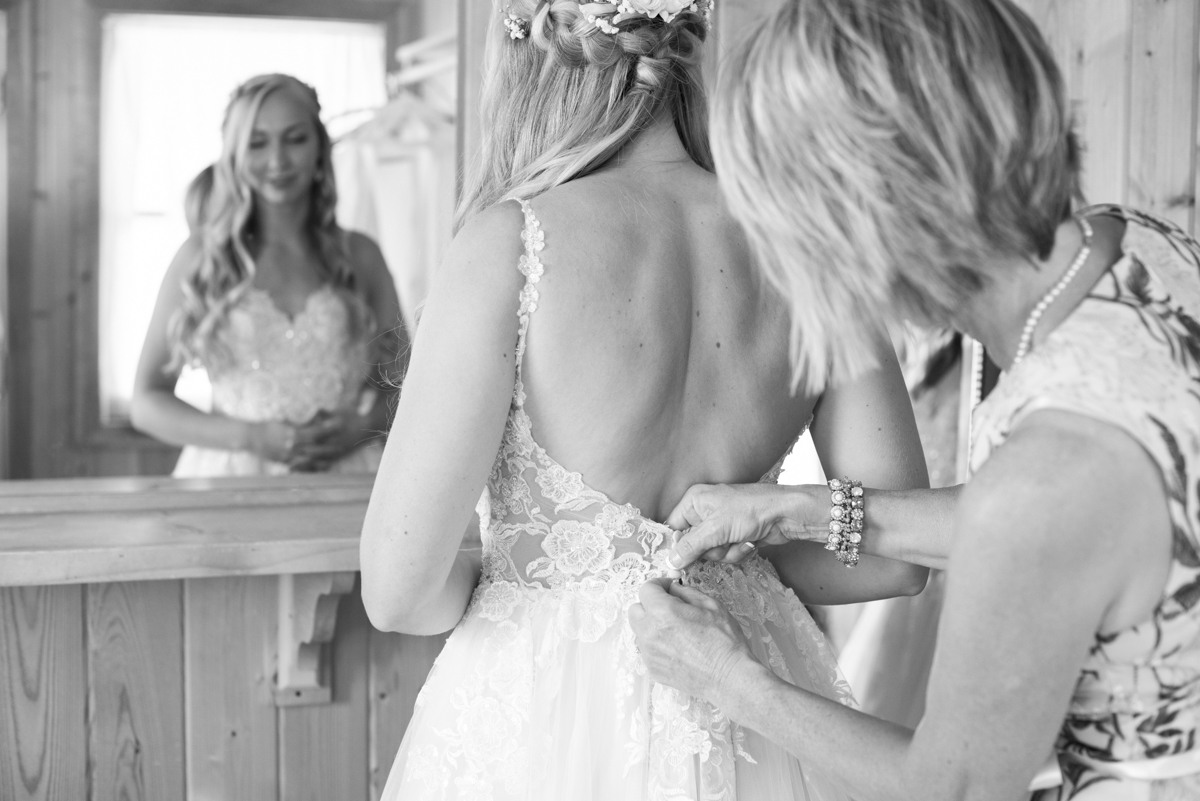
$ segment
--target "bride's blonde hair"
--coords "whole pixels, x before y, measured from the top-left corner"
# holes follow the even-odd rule
[[[685,10],[668,23],[660,19],[636,18],[620,23],[616,34],[605,33],[585,17],[578,0],[510,0],[494,5],[485,59],[486,65],[481,107],[485,134],[480,165],[470,173],[457,216],[458,227],[467,218],[511,196],[532,197],[596,169],[653,122],[659,113],[668,110],[691,160],[705,169],[713,170],[707,130],[707,105],[702,76],[702,45],[709,34],[705,18],[698,8]],[[529,35],[514,40],[501,20],[511,14],[528,23]]]
[[[369,309],[354,292],[355,280],[346,249],[346,238],[335,217],[337,194],[331,156],[332,142],[320,118],[320,105],[315,89],[289,75],[270,74],[251,78],[236,89],[226,109],[222,130],[223,146],[219,159],[196,176],[186,192],[185,209],[192,234],[200,239],[201,255],[197,267],[184,284],[184,303],[170,321],[169,334],[172,344],[172,360],[167,371],[175,370],[188,363],[222,355],[213,338],[227,312],[251,286],[256,269],[252,246],[256,226],[254,194],[243,173],[255,120],[266,98],[274,92],[285,93],[309,114],[318,142],[317,172],[310,191],[307,232],[317,248],[326,279],[350,301],[355,336],[365,335],[373,325]]]

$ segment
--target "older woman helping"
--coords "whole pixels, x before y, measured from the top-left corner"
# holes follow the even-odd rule
[[[1059,73],[1035,25],[1008,0],[791,0],[733,55],[724,73],[714,134],[718,175],[773,280],[805,331],[793,349],[799,375],[809,388],[857,374],[871,358],[848,320],[915,317],[964,330],[982,341],[1006,374],[975,416],[971,479],[961,490],[845,493],[845,488],[693,487],[669,520],[678,527],[694,526],[674,552],[679,565],[713,548],[735,561],[755,542],[775,560],[826,558],[821,547],[948,566],[947,593],[923,721],[911,732],[787,685],[749,656],[742,631],[715,601],[679,584],[647,583],[629,616],[651,676],[711,701],[735,720],[844,780],[855,799],[1024,798],[1036,771],[1053,749],[1062,767],[1063,784],[1038,797],[1089,801],[1200,798],[1200,481],[1200,246],[1170,224],[1119,206],[1072,210],[1080,169]]]

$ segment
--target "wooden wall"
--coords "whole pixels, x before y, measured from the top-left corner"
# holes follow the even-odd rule
[[[416,694],[445,638],[384,634],[370,627],[357,592],[341,599],[332,650],[333,702],[322,706],[276,707],[274,701],[276,578],[271,576],[239,577],[0,589],[0,800],[165,801],[274,801],[365,801],[378,798],[409,719]]]
[[[1084,189],[1090,203],[1119,202],[1164,216],[1195,235],[1198,231],[1195,207],[1197,188],[1197,113],[1200,91],[1200,3],[1188,0],[1016,0],[1042,28],[1057,57],[1078,117],[1078,126],[1085,148]]]

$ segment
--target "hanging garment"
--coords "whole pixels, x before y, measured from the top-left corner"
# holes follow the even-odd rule
[[[406,329],[412,332],[432,274],[452,237],[456,187],[456,129],[452,119],[430,102],[410,92],[403,92],[377,113],[374,119],[340,140],[334,147],[333,160],[339,188],[338,221],[343,228],[360,231],[376,240],[395,280]]]

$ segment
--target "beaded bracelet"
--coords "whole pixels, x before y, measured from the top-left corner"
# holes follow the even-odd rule
[[[859,562],[859,549],[865,520],[864,497],[861,482],[835,478],[828,481],[832,505],[830,515],[829,534],[825,550],[833,551],[837,559],[849,568],[853,567]]]

